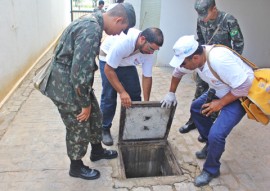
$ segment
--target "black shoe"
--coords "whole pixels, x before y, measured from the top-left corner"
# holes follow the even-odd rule
[[[78,166],[70,165],[70,168],[69,175],[72,177],[80,178],[88,180],[92,180],[96,179],[100,177],[100,172],[98,170],[92,169],[87,166]]]
[[[196,127],[193,121],[188,121],[186,124],[179,128],[179,132],[183,134],[186,133],[187,133],[192,130],[195,129],[196,129]]]
[[[108,146],[109,146],[113,145],[113,140],[110,132],[110,128],[103,128],[102,131],[102,143]]]
[[[204,139],[200,134],[198,137],[198,141],[202,143],[206,142],[208,140]]]
[[[206,159],[208,151],[207,150],[208,145],[206,144],[201,151],[197,151],[195,154],[198,159]]]
[[[214,178],[218,177],[220,174],[219,170],[218,173],[216,175],[212,175],[209,173],[203,170],[200,175],[195,178],[194,185],[198,187],[200,187],[206,185]]]
[[[117,157],[118,155],[117,151],[113,150],[108,150],[104,149],[102,153],[98,154],[91,153],[90,160],[92,161],[96,161],[102,159],[112,159]]]

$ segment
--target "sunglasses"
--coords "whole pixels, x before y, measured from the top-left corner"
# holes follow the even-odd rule
[[[151,52],[154,52],[159,50],[157,49],[153,49],[155,48],[151,47],[151,45],[147,40],[146,42],[148,46],[148,50]]]

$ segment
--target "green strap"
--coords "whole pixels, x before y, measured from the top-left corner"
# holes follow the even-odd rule
[[[212,36],[208,42],[207,41],[207,45],[209,45],[214,37],[218,31],[220,27],[221,23],[222,24],[226,17],[228,13],[226,13],[221,21],[218,25]]]

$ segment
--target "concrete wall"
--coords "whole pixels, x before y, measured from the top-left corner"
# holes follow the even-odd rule
[[[68,0],[1,0],[0,25],[0,103],[3,101],[11,90],[38,58],[48,47],[69,23],[70,21],[70,1]]]
[[[140,17],[140,29],[143,30],[149,27],[149,26],[154,27],[159,27],[160,25],[161,0],[157,0],[145,1],[146,0],[142,1]]]
[[[217,7],[221,10],[232,14],[237,18],[244,36],[245,44],[243,55],[261,67],[269,67],[268,56],[270,52],[270,26],[268,21],[267,21],[270,16],[270,12],[268,10],[270,6],[270,0],[256,0],[258,1],[250,0],[225,0],[227,1],[216,0]],[[194,0],[162,0],[161,9],[161,13],[160,28],[164,31],[165,41],[163,46],[158,53],[158,65],[165,66],[168,64],[173,55],[172,48],[174,43],[180,36],[188,34],[196,34],[196,22],[197,14],[194,8]]]

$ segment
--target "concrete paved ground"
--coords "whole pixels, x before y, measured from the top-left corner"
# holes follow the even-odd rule
[[[190,75],[185,76],[177,91],[178,104],[168,139],[174,153],[184,173],[182,176],[127,179],[122,179],[120,173],[119,158],[111,160],[103,160],[96,162],[89,162],[89,151],[84,158],[84,163],[101,171],[101,179],[89,181],[69,177],[68,173],[69,167],[69,160],[66,154],[65,139],[65,128],[55,107],[50,100],[34,89],[32,84],[33,70],[0,110],[0,190],[7,191],[32,191],[70,190],[109,191],[113,190],[120,191],[153,191],[204,190],[225,191],[229,190],[244,191],[265,191],[270,189],[270,152],[269,148],[270,126],[263,126],[244,117],[240,124],[234,129],[227,139],[226,149],[221,160],[221,176],[211,182],[209,186],[197,188],[193,185],[194,176],[199,173],[204,160],[197,160],[193,153],[205,146],[197,141],[198,134],[197,129],[183,135],[178,132],[178,128],[187,121],[189,114],[189,108],[195,89],[195,85]],[[168,91],[171,77],[172,69],[155,67],[153,77],[153,85],[151,97],[152,101],[161,100]],[[114,141],[118,141],[119,110],[118,106],[112,129]],[[97,72],[94,86],[97,97],[100,97],[101,83],[99,72]],[[116,142],[113,147],[113,149],[118,149]]]

